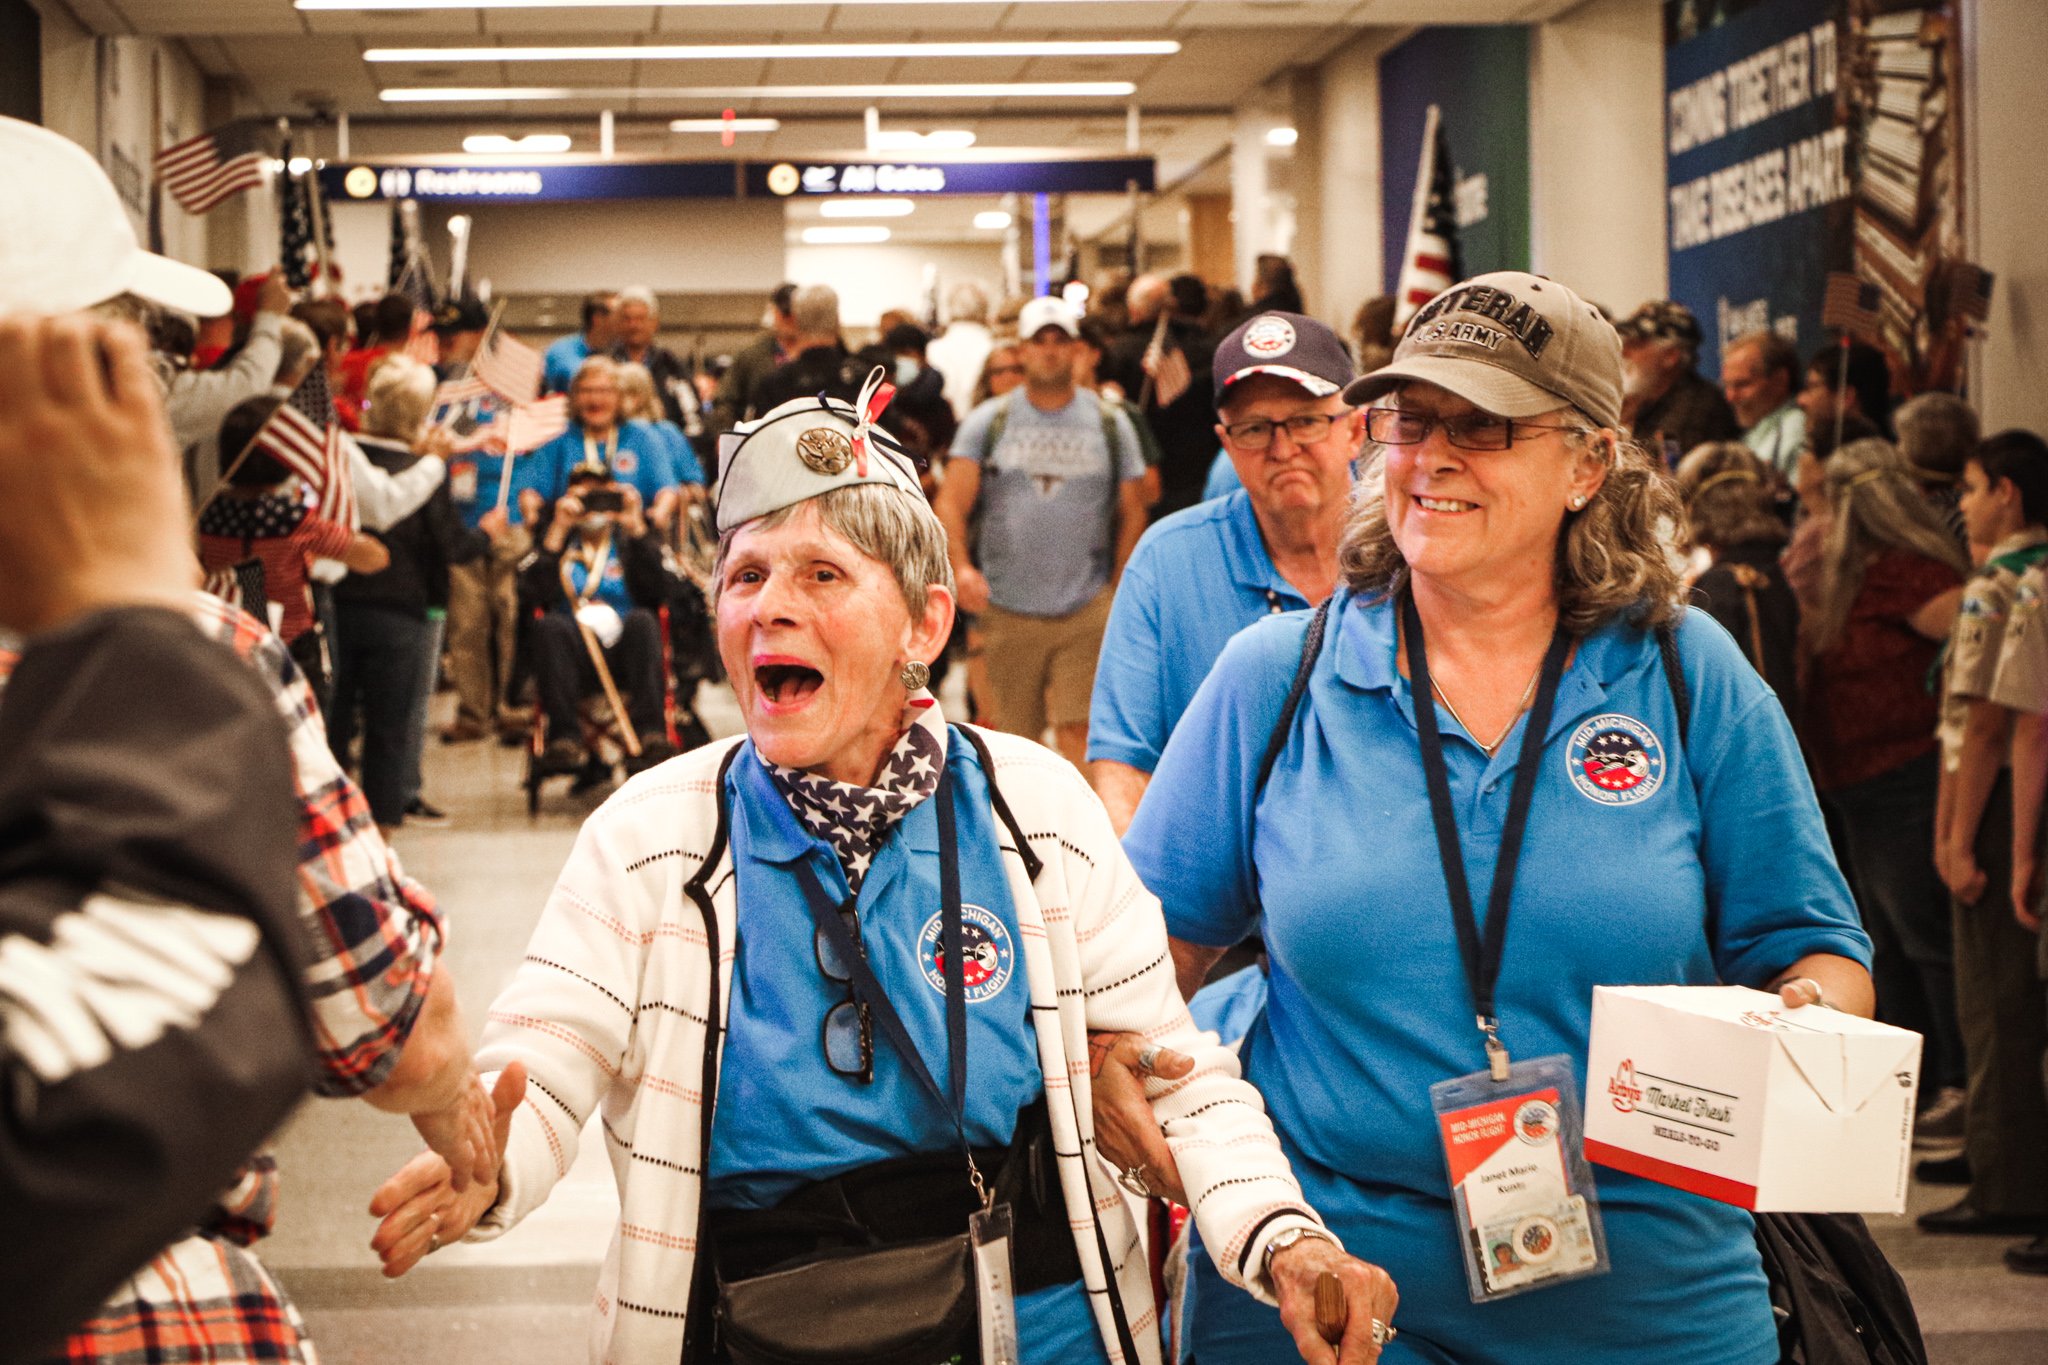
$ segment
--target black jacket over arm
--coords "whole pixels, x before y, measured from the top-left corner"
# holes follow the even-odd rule
[[[313,1047],[300,998],[296,874],[299,812],[284,728],[274,701],[245,663],[172,610],[132,608],[101,612],[31,640],[0,702],[0,1224],[0,1362],[30,1359],[92,1313],[119,1282],[193,1225],[308,1087]]]

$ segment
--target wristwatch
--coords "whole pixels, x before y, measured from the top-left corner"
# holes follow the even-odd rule
[[[1276,1255],[1305,1239],[1317,1239],[1336,1245],[1336,1239],[1324,1229],[1315,1226],[1297,1225],[1286,1229],[1279,1233],[1266,1244],[1261,1261],[1261,1274],[1271,1286],[1271,1264]]]

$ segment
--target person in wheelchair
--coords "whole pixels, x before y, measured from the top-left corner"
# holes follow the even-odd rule
[[[624,698],[625,715],[640,749],[625,760],[630,773],[655,765],[677,752],[667,737],[662,644],[658,612],[669,591],[658,540],[649,532],[638,490],[615,480],[603,464],[583,463],[571,470],[567,489],[549,510],[531,562],[524,568],[526,592],[542,613],[530,632],[531,661],[548,739],[537,763],[543,775],[581,772],[592,759],[582,736],[578,704],[586,696],[615,691]]]

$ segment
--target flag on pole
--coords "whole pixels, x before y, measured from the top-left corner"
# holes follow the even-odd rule
[[[1402,269],[1396,291],[1396,312],[1393,327],[1397,335],[1420,307],[1463,277],[1455,204],[1455,176],[1447,137],[1437,105],[1428,108]]]
[[[500,327],[492,332],[471,363],[472,373],[493,391],[515,405],[526,403],[538,395],[546,362],[541,352],[515,338]]]
[[[568,429],[570,419],[566,395],[556,394],[530,402],[520,402],[513,407],[505,424],[505,433],[508,455],[516,456],[535,449],[554,439]]]
[[[269,149],[264,137],[265,125],[259,120],[238,120],[162,149],[153,161],[156,177],[188,214],[202,215],[232,197],[262,183]]]
[[[1162,310],[1152,338],[1140,362],[1147,379],[1145,386],[1154,405],[1159,408],[1171,406],[1192,384],[1192,376],[1185,353],[1173,340],[1170,331],[1170,311]]]
[[[281,154],[286,168],[278,184],[281,234],[280,259],[287,283],[295,290],[305,290],[311,282],[317,256],[312,209],[307,186],[304,182],[311,175],[299,176],[291,173],[292,141],[288,136],[283,143]]]
[[[346,449],[334,411],[324,365],[315,365],[305,380],[271,416],[255,438],[255,447],[270,454],[308,485],[315,495],[315,515],[353,529],[358,515]]]
[[[1881,314],[1880,309],[1881,295],[1878,286],[1849,272],[1831,272],[1826,280],[1821,317],[1824,329],[1845,333],[1864,341],[1875,342],[1880,334]]]

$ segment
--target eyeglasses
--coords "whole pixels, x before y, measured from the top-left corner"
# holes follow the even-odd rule
[[[1244,449],[1253,451],[1264,450],[1272,444],[1277,429],[1284,428],[1296,447],[1313,444],[1326,438],[1337,417],[1327,414],[1302,414],[1277,422],[1265,419],[1258,419],[1224,426],[1224,433],[1231,443]]]
[[[1457,448],[1476,451],[1507,450],[1521,434],[1538,431],[1583,432],[1582,427],[1545,424],[1509,419],[1481,411],[1445,419],[1433,414],[1377,407],[1366,410],[1367,439],[1382,445],[1406,445],[1424,442],[1432,431],[1441,427],[1449,443]]]
[[[1007,365],[991,366],[987,372],[990,376],[1013,375],[1019,375],[1025,373],[1024,366],[1016,364]]]
[[[846,986],[847,997],[827,1011],[821,1029],[821,1045],[829,1068],[835,1073],[866,1084],[872,1082],[874,1063],[873,1023],[869,1008],[853,991],[851,971],[822,929],[814,929],[814,958],[821,973],[827,980]],[[861,944],[859,916],[851,898],[838,907],[838,914],[858,952]]]

